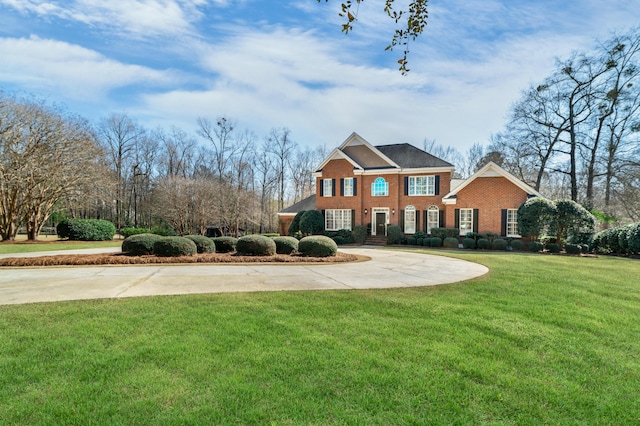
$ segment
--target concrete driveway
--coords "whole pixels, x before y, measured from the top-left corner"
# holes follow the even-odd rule
[[[370,261],[350,263],[306,265],[272,264],[211,264],[122,266],[110,265],[78,267],[0,268],[0,305],[88,299],[207,293],[300,290],[330,290],[376,289],[427,286],[451,283],[471,279],[485,274],[489,271],[485,266],[461,260],[424,254],[361,247],[344,249],[340,251],[371,257]],[[37,253],[37,255],[53,255],[57,253]],[[91,251],[73,251],[77,253],[88,253]]]

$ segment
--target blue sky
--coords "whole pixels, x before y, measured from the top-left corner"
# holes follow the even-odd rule
[[[354,130],[374,144],[409,142],[421,148],[424,138],[464,151],[475,142],[486,144],[491,134],[501,130],[509,107],[530,83],[539,81],[552,71],[556,57],[566,58],[575,50],[589,49],[597,42],[640,23],[640,0],[430,0],[428,26],[422,37],[410,46],[409,75],[403,77],[396,69],[401,52],[384,52],[395,26],[383,11],[384,0],[364,0],[352,33],[346,36],[340,32],[339,1],[294,0],[290,1],[221,0],[0,0],[0,91],[31,94],[66,105],[69,110],[95,122],[113,112],[127,113],[149,129],[175,126],[194,133],[198,116],[214,119],[223,115],[262,138],[274,127],[289,127],[293,139],[303,146],[337,146]]]

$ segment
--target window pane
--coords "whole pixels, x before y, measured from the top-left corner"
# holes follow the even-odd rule
[[[332,195],[332,180],[330,179],[324,179],[323,182],[323,196],[326,197],[331,197]]]
[[[388,196],[388,183],[382,177],[378,177],[372,184],[372,196]]]
[[[465,235],[469,232],[473,232],[473,209],[460,209],[460,218],[459,222],[460,230],[460,235]]]
[[[415,228],[416,230],[415,223],[416,216],[415,213],[415,208],[412,206],[407,206],[405,210],[405,215],[404,220],[405,228],[404,232],[408,234],[411,234],[415,233]]]
[[[431,229],[439,227],[439,211],[438,207],[434,206],[431,206],[428,211],[427,229],[427,233],[431,235]]]
[[[409,177],[409,195],[414,196],[434,195],[435,191],[435,176],[419,176],[417,177]]]
[[[353,196],[353,178],[345,178],[344,181],[344,196]]]

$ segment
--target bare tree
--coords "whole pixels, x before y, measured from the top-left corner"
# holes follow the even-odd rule
[[[297,145],[290,137],[290,130],[286,128],[272,129],[271,133],[267,140],[269,152],[274,156],[277,176],[278,192],[278,210],[284,209],[284,202],[286,182],[290,168],[291,157],[297,146]]]

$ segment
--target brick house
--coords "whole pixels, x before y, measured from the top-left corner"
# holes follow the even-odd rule
[[[358,225],[370,226],[370,235],[386,235],[387,226],[391,224],[400,226],[404,234],[411,235],[418,231],[429,233],[432,228],[439,227],[459,228],[461,236],[471,231],[483,233],[491,232],[505,236],[517,236],[516,210],[528,197],[541,196],[538,192],[492,162],[488,164],[466,180],[452,179],[454,169],[453,165],[409,144],[398,144],[374,146],[354,132],[337,148],[332,151],[313,174],[316,179],[316,195],[279,212],[280,233],[285,234],[296,212],[313,208],[323,212],[326,230],[352,229]]]

